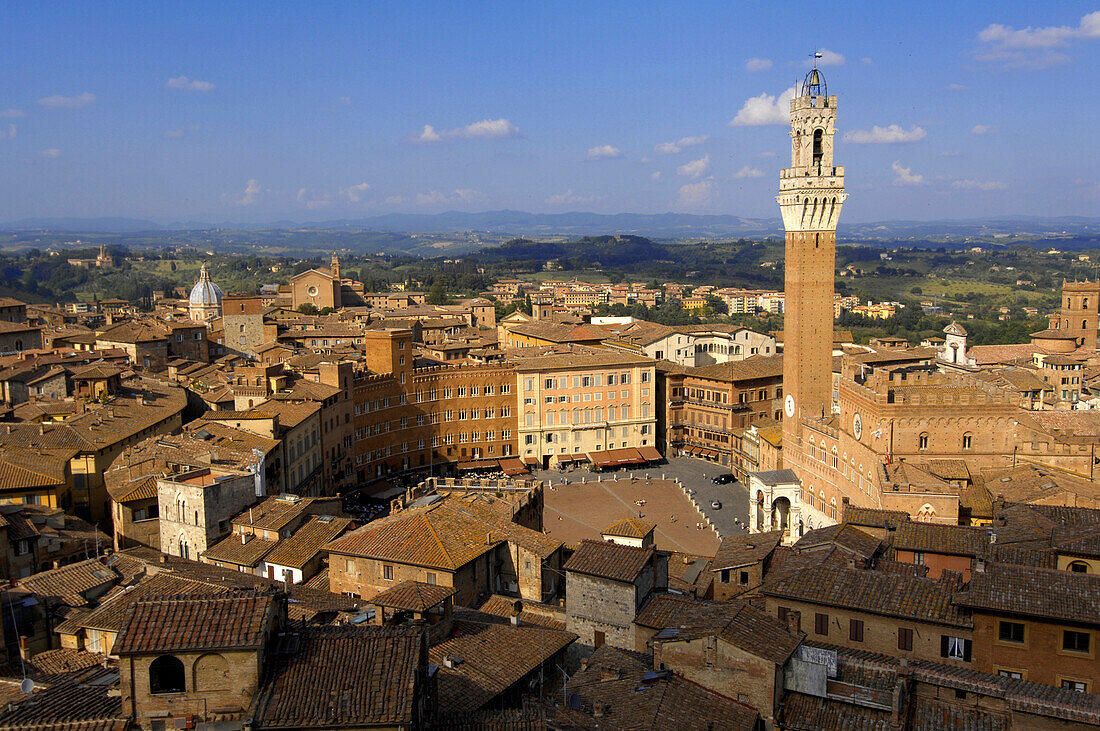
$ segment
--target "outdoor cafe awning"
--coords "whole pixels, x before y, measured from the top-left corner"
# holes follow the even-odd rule
[[[486,470],[493,469],[498,469],[500,465],[498,460],[477,460],[473,461],[460,462],[456,465],[456,469],[461,472],[466,471]]]
[[[623,448],[603,451],[595,451],[588,453],[588,458],[596,467],[610,467],[643,464],[647,461],[636,448]]]
[[[500,469],[504,471],[506,475],[513,476],[526,473],[528,472],[527,468],[521,460],[517,458],[509,458],[505,459],[501,459],[499,462]]]

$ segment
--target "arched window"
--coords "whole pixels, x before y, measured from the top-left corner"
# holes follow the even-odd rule
[[[823,154],[823,129],[815,129],[813,137],[813,160],[812,164],[815,166],[821,166]]]
[[[193,672],[194,676],[194,691],[202,691],[222,690],[231,688],[227,661],[221,655],[212,653],[200,657],[195,663]]]
[[[1082,301],[1082,309],[1087,309],[1089,305],[1089,301],[1087,297],[1084,297]]]
[[[1077,573],[1090,573],[1088,564],[1082,561],[1075,561],[1070,563],[1067,567],[1069,571]]]
[[[965,450],[970,450],[972,447],[972,434],[968,432],[963,435],[962,440],[962,448]]]
[[[928,448],[929,438],[928,433],[921,433],[918,438],[918,445],[919,449],[924,450]]]
[[[1088,325],[1087,320],[1082,320],[1081,328],[1083,329],[1087,329]]]
[[[186,691],[186,675],[184,666],[181,660],[173,656],[165,655],[154,659],[149,667],[150,693],[154,694],[175,693],[181,693]]]

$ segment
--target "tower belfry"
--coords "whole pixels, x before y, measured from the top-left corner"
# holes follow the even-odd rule
[[[785,231],[784,384],[784,446],[798,447],[801,419],[826,417],[831,411],[832,388],[833,303],[835,276],[836,226],[844,199],[844,168],[835,166],[833,158],[837,97],[829,96],[824,75],[815,65],[804,78],[797,96],[790,102],[791,136],[791,166],[781,171],[779,202]]]

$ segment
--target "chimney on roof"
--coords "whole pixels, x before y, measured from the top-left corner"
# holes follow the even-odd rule
[[[493,540],[492,539],[492,533],[487,531],[486,536],[486,543],[488,544],[492,544]]]
[[[168,562],[168,556],[166,553],[162,553],[159,558],[161,564],[167,564]]]

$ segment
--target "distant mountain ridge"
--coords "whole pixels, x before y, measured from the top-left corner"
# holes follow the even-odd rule
[[[362,218],[304,222],[283,220],[261,223],[176,221],[161,224],[150,220],[116,217],[94,218],[26,218],[0,225],[0,229],[23,231],[31,230],[112,233],[159,232],[208,229],[261,230],[299,229],[303,230],[354,229],[390,232],[440,234],[475,232],[521,236],[572,236],[622,234],[662,239],[695,238],[757,238],[784,235],[779,218],[749,218],[733,215],[712,215],[681,213],[641,214],[632,213],[604,214],[581,212],[543,214],[509,210],[474,212],[452,211],[434,214],[394,213]],[[1100,218],[1075,216],[1055,217],[1003,216],[989,219],[840,223],[838,237],[850,240],[901,240],[907,238],[1034,235],[1100,236]]]

